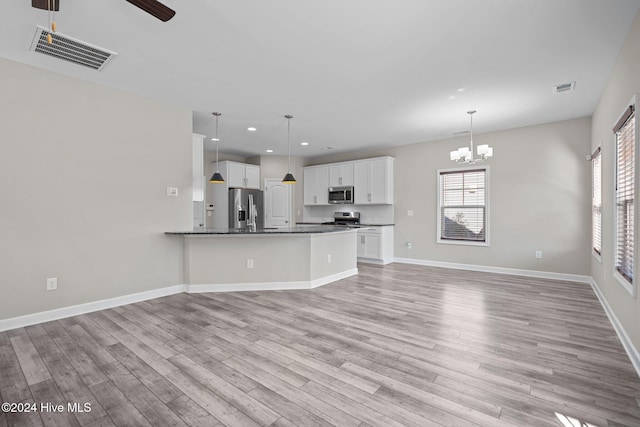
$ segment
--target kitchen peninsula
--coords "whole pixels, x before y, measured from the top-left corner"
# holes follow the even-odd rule
[[[183,236],[184,244],[183,280],[189,292],[206,292],[252,290],[310,289],[357,274],[357,229],[329,226],[300,226],[288,228],[264,229],[222,229],[200,228],[183,232],[166,232],[167,235]]]

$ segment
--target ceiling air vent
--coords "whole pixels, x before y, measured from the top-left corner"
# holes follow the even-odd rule
[[[95,70],[102,71],[105,67],[117,54],[107,50],[70,37],[58,32],[51,32],[47,29],[36,25],[36,31],[30,47],[30,50],[90,68]],[[47,39],[49,33],[52,37],[52,44],[48,44]]]
[[[572,81],[567,83],[560,84],[553,86],[553,93],[558,93],[570,91],[574,90],[576,82]]]

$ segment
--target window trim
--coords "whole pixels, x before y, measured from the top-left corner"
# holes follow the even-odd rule
[[[633,118],[635,127],[634,144],[634,160],[635,164],[634,179],[634,206],[637,201],[639,186],[638,187],[639,175],[638,171],[639,165],[639,139],[640,129],[638,129],[638,115],[636,110],[637,104],[637,97],[635,94],[627,104],[617,120],[613,128],[613,141],[614,155],[612,159],[613,181],[613,222],[613,247],[612,256],[613,262],[612,266],[613,272],[613,276],[629,293],[635,299],[638,291],[635,282],[638,280],[636,272],[638,265],[637,261],[638,257],[638,234],[636,229],[638,224],[638,209],[634,209],[634,253],[633,257],[634,273],[634,278],[632,283],[624,276],[617,271],[617,239],[618,233],[616,192],[617,194],[617,148],[616,133],[629,117],[629,111],[632,106],[636,113]]]
[[[592,190],[592,201],[591,206],[592,210],[591,214],[592,218],[592,235],[591,248],[592,256],[600,263],[602,263],[602,215],[602,185],[603,179],[602,170],[603,162],[602,155],[602,151],[599,145],[594,152],[590,157],[591,164],[592,180],[591,184]],[[593,223],[594,216],[593,215],[594,209],[595,183],[594,162],[596,158],[599,158],[600,174],[600,228],[600,252],[596,249],[594,244]]]
[[[490,170],[489,165],[474,165],[469,167],[440,169],[436,170],[437,196],[437,203],[436,207],[437,211],[437,222],[436,243],[441,244],[452,245],[473,246],[486,247],[490,246],[490,191],[489,187],[490,179]],[[441,238],[442,226],[442,204],[441,177],[443,173],[450,173],[471,171],[483,169],[485,173],[485,241],[458,240],[444,239]]]

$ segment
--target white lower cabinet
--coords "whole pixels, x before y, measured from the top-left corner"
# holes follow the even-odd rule
[[[359,262],[373,263],[378,264],[387,264],[393,262],[393,226],[373,226],[369,227],[358,229],[357,257]]]

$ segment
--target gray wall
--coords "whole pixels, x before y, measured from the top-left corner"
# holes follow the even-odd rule
[[[589,274],[590,210],[590,164],[584,158],[590,151],[590,118],[572,120],[478,135],[474,135],[475,144],[490,144],[494,149],[494,157],[486,163],[490,167],[489,247],[436,244],[437,200],[437,170],[457,167],[449,158],[449,152],[468,143],[468,136],[365,152],[329,156],[312,159],[314,164],[387,155],[395,157],[395,246],[395,257],[584,275]],[[543,259],[535,259],[535,250],[543,251]],[[407,216],[407,210],[414,210],[414,217]],[[412,249],[405,248],[408,241],[412,242]],[[479,112],[476,120],[482,120]]]
[[[182,241],[163,235],[165,231],[191,228],[192,219],[191,134],[191,112],[26,65],[0,59],[0,109],[2,140],[0,144],[0,250],[0,319],[8,318],[182,283],[181,270]],[[58,291],[45,291],[46,277],[58,277]],[[166,197],[167,186],[179,187],[179,197]]]
[[[613,207],[614,169],[615,150],[612,128],[633,96],[637,94],[640,87],[640,14],[636,19],[615,65],[593,117],[591,148],[602,147],[603,190],[602,197],[603,218],[602,231],[602,259],[591,258],[591,274],[620,322],[628,334],[636,349],[640,349],[640,301],[632,296],[613,276],[614,238],[614,211]],[[636,281],[638,276],[638,247],[638,233],[636,233],[636,259],[634,260]],[[638,228],[638,211],[636,202],[636,228]],[[640,170],[636,164],[636,171]]]

